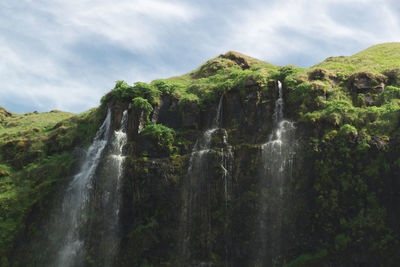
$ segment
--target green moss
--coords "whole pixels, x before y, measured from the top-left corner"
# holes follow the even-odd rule
[[[321,266],[321,265],[325,256],[326,257],[328,253],[326,249],[319,249],[315,251],[316,252],[301,255],[297,258],[289,263],[284,265],[284,267],[302,267]]]
[[[145,122],[149,121],[149,117],[153,109],[152,105],[148,102],[148,100],[141,97],[137,97],[132,100],[132,105],[134,109],[138,110],[143,111]]]
[[[344,124],[343,127],[342,125],[339,131],[339,135],[346,136],[350,135],[354,135],[354,137],[358,133],[356,128],[353,126],[348,124]]]
[[[63,154],[55,155],[45,158],[36,164],[31,164],[27,166],[22,170],[14,173],[6,177],[0,178],[0,237],[0,255],[4,256],[13,245],[15,239],[28,225],[25,224],[25,220],[34,206],[40,205],[41,202],[45,201],[45,197],[54,189],[54,185],[64,179],[69,174],[74,158],[71,154],[65,153]]]
[[[154,141],[160,148],[168,150],[170,152],[172,152],[172,146],[174,142],[175,132],[174,130],[161,124],[149,124],[144,127],[144,128],[141,133],[142,137],[147,137]]]
[[[100,109],[94,109],[78,115],[57,111],[38,113],[14,114],[7,112],[0,122],[5,127],[1,128],[0,147],[0,257],[4,257],[13,246],[16,238],[30,226],[26,224],[26,219],[34,208],[38,208],[45,202],[48,195],[55,190],[55,185],[68,176],[72,165],[75,160],[72,150],[76,144],[86,145],[91,139],[97,130],[102,119]]]
[[[335,238],[335,248],[337,251],[344,250],[346,249],[348,245],[351,241],[351,238],[343,233],[338,235]]]
[[[380,104],[382,105],[393,100],[394,99],[399,99],[400,101],[400,88],[398,87],[391,86],[387,86],[382,94],[381,93],[379,97],[380,99]]]
[[[143,97],[141,98],[147,99],[150,104],[154,105],[158,104],[160,95],[161,95],[161,91],[151,84],[141,82],[137,82],[132,86],[128,85],[125,81],[117,81],[113,90],[104,96],[101,101],[102,105],[105,105],[106,102],[110,101],[111,98],[113,98],[125,101],[129,101],[134,98],[139,97]]]
[[[204,114],[224,94],[225,113],[227,130],[235,154],[234,171],[241,174],[228,205],[252,218],[258,198],[271,196],[271,191],[263,190],[260,195],[254,178],[258,174],[259,148],[256,144],[248,144],[251,128],[246,126],[254,119],[263,119],[262,126],[253,130],[263,139],[260,129],[269,124],[260,114],[272,113],[277,92],[276,80],[284,84],[285,116],[298,122],[302,152],[296,160],[304,161],[310,172],[305,174],[297,169],[296,193],[308,211],[298,210],[299,215],[310,217],[293,236],[300,240],[296,248],[290,247],[290,255],[279,255],[283,257],[299,256],[285,266],[320,266],[326,263],[328,258],[339,265],[346,265],[347,256],[368,253],[382,259],[395,259],[391,251],[398,247],[399,234],[391,224],[392,219],[385,198],[397,194],[391,188],[400,166],[398,156],[386,146],[400,131],[400,96],[398,68],[400,44],[386,44],[371,48],[350,57],[331,58],[310,68],[304,69],[293,66],[279,67],[233,52],[211,59],[193,72],[177,77],[130,85],[123,81],[118,81],[112,91],[103,97],[101,108],[79,115],[58,112],[38,114],[34,113],[17,115],[0,108],[0,253],[3,264],[8,259],[4,257],[13,245],[18,235],[24,232],[26,219],[33,209],[41,206],[57,184],[65,178],[73,161],[72,150],[75,145],[88,144],[104,116],[104,108],[114,100],[125,105],[132,103],[134,109],[145,111],[147,124],[140,134],[138,140],[130,140],[127,164],[133,177],[126,189],[132,191],[132,207],[140,218],[132,223],[128,239],[130,251],[125,256],[128,264],[140,266],[170,264],[176,257],[175,252],[165,253],[165,248],[175,251],[177,246],[171,238],[175,233],[179,212],[168,213],[169,204],[175,208],[181,200],[181,183],[187,166],[188,156],[197,137],[201,135],[200,128],[205,126]],[[176,130],[161,124],[148,124],[148,117],[162,98],[172,105],[179,120],[187,118],[185,112],[197,115],[202,121],[191,122],[190,129],[182,127]],[[214,203],[210,221],[222,225],[234,224],[233,217],[226,216],[226,207],[220,199]],[[219,177],[223,175],[218,160],[209,166],[213,174]],[[213,251],[209,253],[213,262],[222,264],[223,257]],[[208,238],[218,246],[218,234],[210,232]],[[208,153],[214,160],[221,156],[218,151]],[[223,143],[216,134],[212,139],[212,143]],[[356,86],[366,77],[368,86]],[[381,82],[388,85],[382,93]],[[219,188],[218,179],[212,187]],[[295,202],[292,210],[300,209]]]

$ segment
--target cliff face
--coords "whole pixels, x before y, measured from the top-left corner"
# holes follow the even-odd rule
[[[102,104],[93,117],[80,121],[74,131],[66,127],[45,140],[47,155],[58,155],[60,150],[73,156],[73,146],[86,143],[81,135],[88,123],[98,126],[110,110],[110,138],[102,137],[107,144],[91,181],[77,240],[82,241],[80,266],[356,266],[395,266],[399,259],[400,215],[399,204],[400,152],[400,96],[399,71],[386,61],[387,68],[375,65],[378,52],[390,48],[397,56],[398,44],[388,44],[359,54],[369,58],[371,67],[357,71],[357,55],[347,58],[331,58],[313,68],[301,69],[291,66],[281,68],[232,52],[213,59],[189,74],[148,84],[136,83],[133,87],[119,81],[113,90],[102,99]],[[52,262],[46,247],[49,243],[48,221],[65,200],[66,188],[72,179],[65,175],[65,179],[55,184],[31,205],[21,220],[24,224],[4,250],[2,263],[20,266]],[[115,175],[117,169],[109,160],[116,155],[114,141],[123,124],[124,110],[126,115],[126,143],[122,147],[123,162],[121,175]],[[9,146],[19,147],[10,141],[2,145],[2,167],[14,162],[12,156],[5,158]],[[59,148],[65,135],[71,138],[64,150]],[[79,172],[78,161],[73,168],[69,173]],[[87,138],[94,136],[94,130],[87,134]],[[6,210],[1,218],[9,216]]]

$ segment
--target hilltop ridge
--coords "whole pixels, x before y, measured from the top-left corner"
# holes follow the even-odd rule
[[[388,43],[380,44],[372,46],[353,55],[349,56],[330,57],[321,62],[314,65],[309,68],[323,68],[331,70],[346,71],[350,74],[356,71],[368,71],[377,73],[389,69],[396,68],[400,68],[400,42],[395,42],[393,43]]]

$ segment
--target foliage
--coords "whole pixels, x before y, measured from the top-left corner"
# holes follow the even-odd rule
[[[117,81],[113,90],[102,98],[102,103],[103,105],[107,102],[112,98],[128,101],[132,99],[137,97],[141,97],[147,99],[150,104],[154,105],[158,103],[161,92],[156,88],[152,85],[141,82],[137,82],[132,86],[128,85],[125,81]]]
[[[0,140],[0,255],[3,263],[7,261],[6,254],[13,247],[16,237],[29,227],[26,220],[32,210],[45,205],[47,196],[54,191],[56,185],[68,176],[75,158],[72,151],[73,147],[78,142],[84,145],[93,137],[98,128],[101,117],[101,109],[95,109],[78,115],[57,111],[44,113],[8,114],[0,123],[4,126],[0,130],[1,135]]]
[[[145,126],[141,133],[142,136],[147,137],[148,137],[153,140],[162,148],[166,149],[169,151],[173,150],[172,149],[172,144],[174,143],[175,131],[172,129],[161,124],[154,124],[152,123]]]
[[[148,102],[148,100],[141,97],[137,97],[132,100],[132,107],[138,110],[142,110],[144,112],[145,120],[147,121],[149,120],[149,116],[153,110],[153,109],[152,105]]]
[[[327,256],[327,254],[328,254],[326,249],[319,249],[315,251],[316,252],[301,255],[297,258],[289,263],[284,265],[284,267],[297,267],[316,266],[320,266],[323,258]]]
[[[339,134],[345,136],[352,135],[354,136],[358,134],[357,129],[353,126],[348,124],[344,124],[343,127],[342,125],[339,131]]]
[[[129,225],[128,242],[133,250],[123,256],[129,258],[125,264],[159,265],[177,257],[173,252],[166,253],[160,243],[173,250],[178,246],[169,238],[175,233],[179,211],[169,214],[169,204],[175,208],[181,200],[180,183],[186,172],[185,168],[194,142],[203,133],[199,130],[206,124],[204,116],[221,95],[226,96],[227,110],[238,109],[226,115],[233,123],[226,123],[236,160],[235,172],[244,173],[236,187],[239,195],[231,194],[228,206],[220,205],[222,199],[208,203],[213,210],[209,215],[213,224],[233,220],[225,212],[232,207],[232,214],[238,209],[251,218],[258,196],[256,174],[260,140],[266,141],[258,129],[265,127],[269,132],[270,122],[263,117],[256,130],[259,139],[251,140],[249,124],[253,117],[270,112],[276,99],[276,80],[282,81],[285,104],[285,116],[297,122],[302,146],[294,164],[301,162],[305,170],[295,170],[296,179],[302,180],[296,187],[296,201],[293,205],[295,220],[306,218],[305,223],[292,222],[300,228],[287,234],[295,241],[288,255],[279,255],[285,258],[286,266],[320,266],[325,264],[348,265],[349,260],[360,254],[383,260],[380,264],[390,266],[394,264],[399,246],[398,217],[391,209],[398,195],[397,179],[400,163],[397,147],[388,145],[400,134],[400,88],[397,67],[400,60],[400,44],[386,44],[373,47],[349,57],[330,58],[308,69],[291,66],[279,67],[232,52],[210,60],[192,72],[181,76],[130,85],[123,81],[117,81],[113,90],[102,98],[100,108],[78,115],[59,112],[42,113],[14,114],[0,108],[0,255],[3,263],[7,261],[6,255],[15,243],[16,237],[26,231],[29,213],[38,207],[44,215],[47,198],[66,177],[74,164],[73,149],[77,144],[87,144],[95,133],[104,114],[105,107],[114,103],[132,106],[145,112],[147,124],[134,141],[130,139],[127,160],[131,175],[125,189],[132,194],[132,215],[143,216]],[[201,121],[189,130],[184,127],[174,129],[161,124],[148,123],[148,117],[161,100],[180,112],[174,119],[186,118],[184,112],[201,109]],[[382,92],[374,80],[374,87],[361,92],[354,90],[351,78],[360,71],[372,73],[371,79],[383,73],[387,78],[387,85]],[[214,232],[214,227],[206,238],[225,239]],[[219,160],[215,160],[216,176],[220,177],[221,168]],[[223,143],[216,134],[211,141],[217,144]],[[222,260],[221,255],[213,254],[212,261]],[[160,258],[151,258],[153,250],[160,254]],[[253,148],[243,153],[241,145]],[[236,222],[235,229],[248,226]],[[210,187],[220,187],[213,179]],[[298,205],[303,201],[307,212]],[[234,238],[243,238],[239,232]],[[253,105],[255,112],[248,112]]]
[[[102,98],[102,106],[113,98],[125,101],[133,98],[140,97],[147,100],[153,106],[158,104],[161,96],[166,95],[171,96],[179,101],[180,104],[191,102],[199,104],[206,109],[207,103],[215,101],[219,94],[232,90],[237,90],[244,94],[245,88],[252,84],[262,87],[266,86],[272,70],[278,69],[271,64],[247,57],[235,52],[230,52],[226,54],[208,61],[196,70],[188,74],[181,76],[168,79],[156,80],[149,84],[138,82],[131,86],[123,81],[117,81],[113,90]],[[294,67],[290,66],[282,68],[281,75],[287,75],[294,72]],[[251,67],[248,69],[243,69],[240,65],[243,61]]]
[[[325,241],[318,246],[327,249],[330,255],[334,257],[339,265],[346,261],[346,256],[367,251],[373,260],[381,257],[377,255],[391,255],[385,258],[387,266],[395,258],[392,252],[393,248],[398,248],[399,245],[393,233],[391,219],[387,212],[387,203],[383,203],[385,198],[396,194],[395,190],[387,182],[390,178],[390,167],[393,163],[391,158],[385,156],[384,151],[377,153],[372,153],[373,149],[370,145],[364,146],[371,141],[367,136],[354,142],[357,131],[353,126],[346,124],[341,127],[338,135],[333,137],[329,140],[317,141],[319,149],[310,153],[313,163],[312,178],[316,206],[312,214],[314,215],[312,228],[317,236],[323,233]]]
[[[387,86],[384,91],[379,97],[379,103],[382,105],[392,100],[393,99],[400,99],[400,88],[398,87],[391,86]]]

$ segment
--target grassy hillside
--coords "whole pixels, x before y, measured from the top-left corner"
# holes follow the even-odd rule
[[[351,74],[357,71],[367,71],[376,73],[380,73],[387,69],[400,68],[400,43],[387,43],[383,44],[375,45],[364,50],[351,56],[330,57],[322,62],[315,65],[310,68],[322,68],[330,70],[343,71]]]
[[[6,252],[12,247],[14,242],[26,227],[25,222],[33,209],[46,209],[46,196],[54,190],[54,186],[70,175],[71,167],[75,160],[72,150],[75,145],[88,142],[97,129],[97,111],[93,110],[79,115],[58,111],[39,113],[14,114],[0,107],[0,258],[5,256]]]
[[[324,249],[323,257],[337,253],[344,242],[342,251],[369,243],[368,250],[385,254],[395,238],[385,220],[386,210],[379,201],[379,194],[388,188],[384,182],[368,187],[368,179],[380,181],[382,170],[390,169],[395,170],[394,162],[400,166],[400,158],[389,163],[385,162],[385,155],[371,161],[365,171],[361,164],[343,164],[353,160],[368,161],[373,146],[387,147],[391,139],[400,134],[400,43],[390,43],[371,47],[352,56],[330,58],[307,69],[290,66],[279,67],[235,52],[230,52],[210,60],[195,70],[185,75],[154,81],[148,84],[139,82],[129,85],[122,81],[117,82],[114,89],[102,98],[102,104],[115,98],[132,104],[133,109],[142,110],[145,127],[140,135],[155,139],[166,155],[179,153],[177,147],[184,145],[179,132],[165,126],[151,123],[148,116],[159,105],[161,96],[167,96],[177,103],[178,116],[184,119],[188,112],[206,112],[221,94],[232,94],[241,106],[267,103],[272,106],[276,98],[276,85],[278,80],[284,84],[285,115],[297,122],[300,128],[308,130],[302,141],[309,147],[310,161],[315,160],[315,177],[298,185],[299,189],[312,193],[317,200],[312,204],[318,209],[313,222],[317,232],[325,226],[324,217],[333,221],[340,218],[341,222],[329,226],[330,234],[334,237],[319,245]],[[41,113],[14,114],[0,107],[0,257],[3,264],[7,261],[5,257],[27,225],[27,219],[33,210],[38,214],[46,214],[46,198],[70,173],[75,159],[72,152],[74,147],[88,144],[98,128],[102,115],[102,107],[78,115],[57,111]],[[362,231],[373,231],[377,237],[370,242],[355,240],[364,236],[353,236]],[[233,119],[229,124],[239,127],[238,122]],[[370,207],[364,211],[358,213],[364,205]],[[338,201],[352,204],[339,206]],[[199,122],[195,124],[194,129],[200,130]],[[351,143],[357,149],[348,149]],[[380,239],[386,233],[387,240]],[[335,160],[339,154],[341,160]]]

